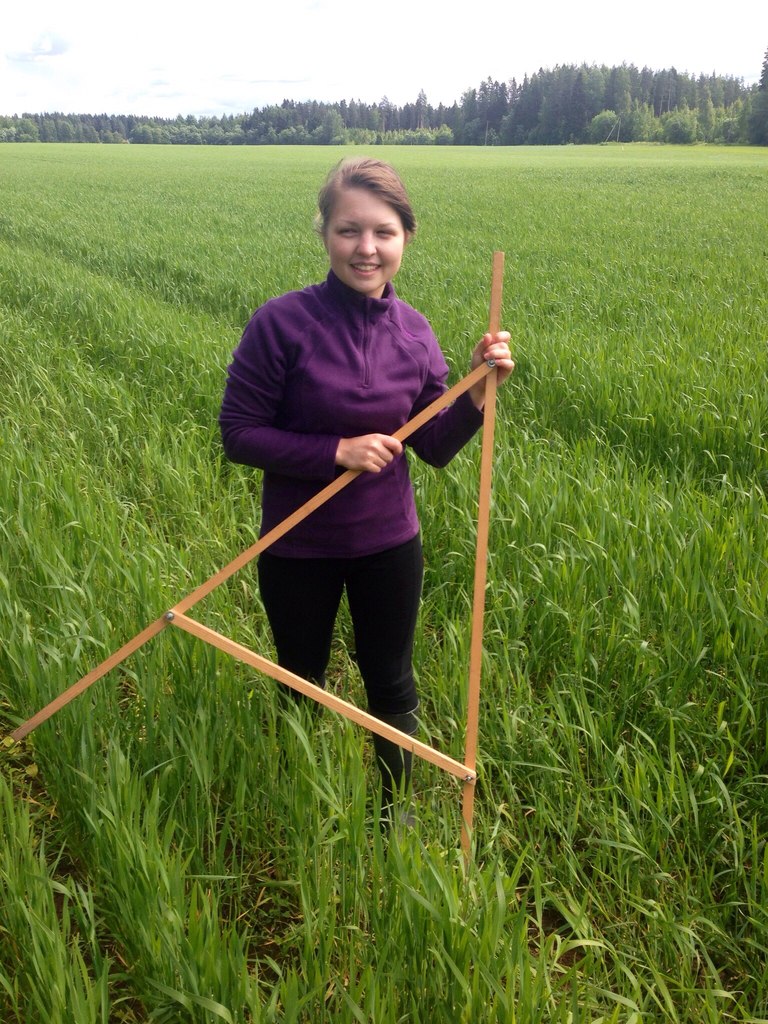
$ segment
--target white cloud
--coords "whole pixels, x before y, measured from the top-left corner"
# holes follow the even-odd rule
[[[51,32],[43,32],[31,42],[27,49],[8,52],[7,59],[12,63],[40,62],[48,58],[56,57],[65,53],[69,47],[63,37]]]
[[[243,0],[224,0],[206,9],[192,8],[178,0],[119,0],[107,10],[93,0],[39,0],[25,9],[7,10],[0,18],[3,59],[0,69],[0,112],[45,111],[175,114],[237,113],[285,99],[331,101],[356,98],[373,103],[385,95],[399,105],[414,100],[423,87],[431,103],[451,103],[488,76],[503,81],[561,63],[633,63],[658,69],[671,66],[695,74],[713,71],[757,81],[768,37],[768,13],[763,0],[743,0],[737,16],[708,21],[700,2],[648,0],[633,21],[618,17],[614,0],[587,0],[582,4],[559,0],[522,10],[505,0],[476,0],[458,16],[438,0],[391,0],[386,6],[361,5],[350,0],[288,0],[263,7]]]

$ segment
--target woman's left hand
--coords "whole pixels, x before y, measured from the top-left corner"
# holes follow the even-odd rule
[[[502,384],[509,376],[515,368],[515,364],[511,357],[509,346],[510,334],[504,330],[494,334],[486,333],[476,347],[472,356],[472,370],[488,360],[494,360],[497,371],[497,383]],[[485,390],[485,381],[481,380],[470,389],[469,393],[473,402],[478,409],[483,409]]]

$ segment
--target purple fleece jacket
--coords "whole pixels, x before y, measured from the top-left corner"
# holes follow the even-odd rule
[[[344,471],[334,464],[339,439],[376,432],[391,434],[446,390],[448,367],[426,318],[396,296],[390,284],[381,299],[369,299],[342,283],[331,270],[325,282],[269,300],[256,311],[246,327],[229,369],[219,420],[227,458],[264,470],[261,532],[262,536]],[[419,526],[405,452],[378,474],[365,472],[270,547],[272,553],[288,557],[354,557],[383,551],[415,537]],[[481,426],[483,418],[466,393],[413,434],[406,443],[427,463],[443,467]]]

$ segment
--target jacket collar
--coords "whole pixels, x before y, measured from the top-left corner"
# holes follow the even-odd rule
[[[391,281],[387,283],[381,298],[372,298],[357,291],[340,280],[333,270],[329,270],[326,280],[329,293],[333,300],[340,304],[374,317],[383,316],[392,310],[396,299],[395,291]]]

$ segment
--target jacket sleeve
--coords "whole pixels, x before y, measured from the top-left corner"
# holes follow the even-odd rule
[[[483,424],[483,413],[475,407],[468,394],[464,392],[457,400],[444,409],[413,434],[406,442],[424,462],[439,468],[445,467],[478,430]],[[411,418],[444,393],[447,388],[448,367],[436,340],[432,334],[428,350],[428,362],[424,385],[411,413]]]
[[[266,471],[308,480],[330,481],[336,474],[335,459],[339,438],[321,434],[309,434],[286,429],[280,424],[281,412],[294,354],[276,324],[264,307],[254,314],[246,328],[229,367],[219,419],[224,451],[229,460],[260,468]]]

